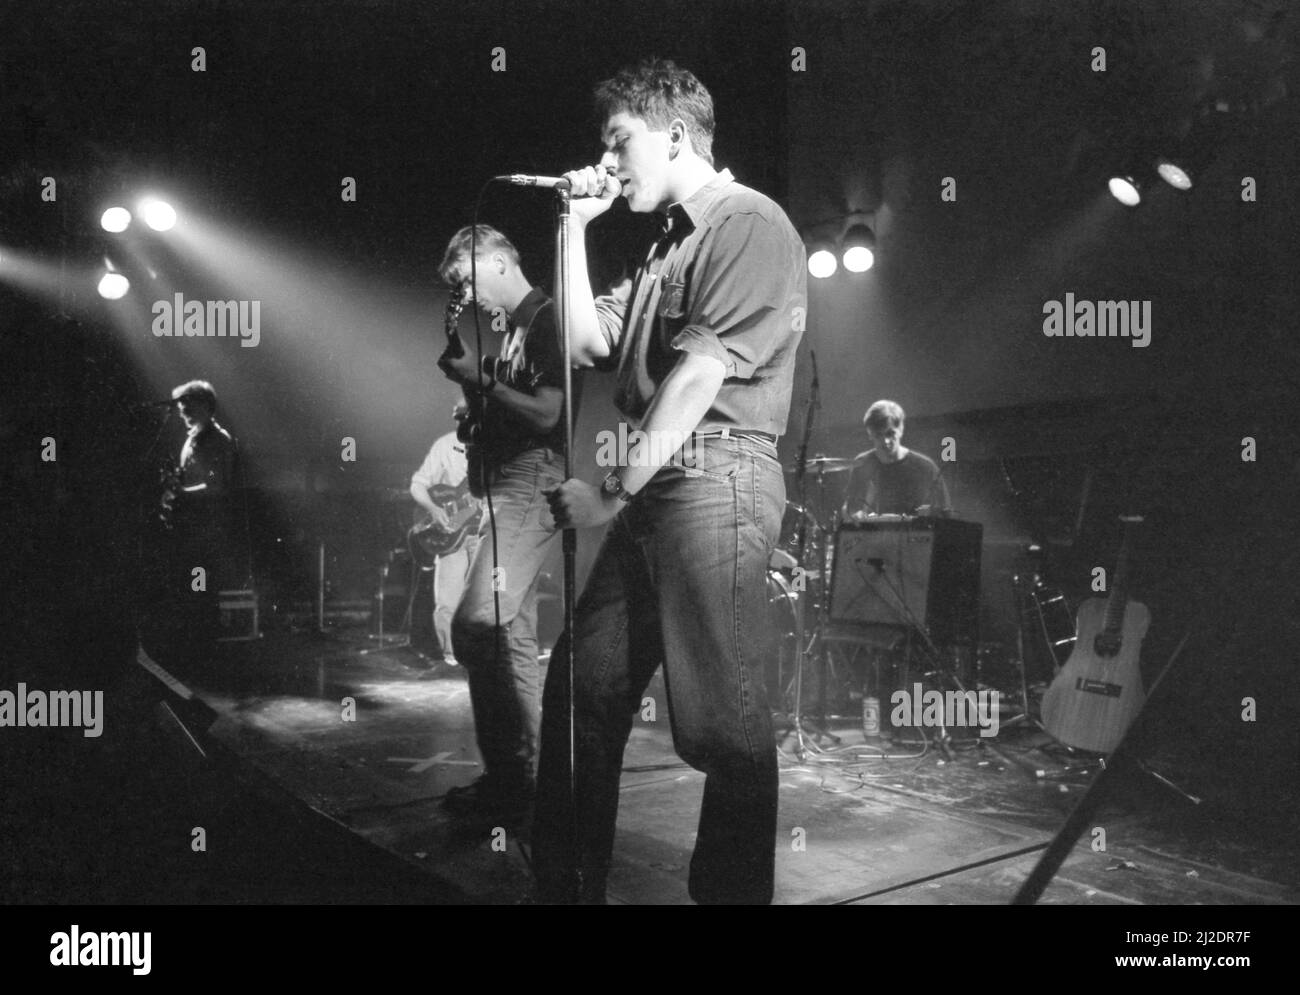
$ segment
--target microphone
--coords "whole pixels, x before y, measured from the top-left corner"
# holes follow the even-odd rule
[[[566,178],[523,174],[512,174],[493,177],[494,181],[519,186],[529,186],[544,189],[568,189],[572,186]]]
[[[519,186],[535,187],[539,189],[554,190],[571,190],[571,183],[566,178],[524,174],[511,174],[493,177],[493,181]],[[587,194],[582,197],[604,196],[603,189],[600,195]],[[621,181],[621,186],[626,186],[627,181]]]
[[[180,399],[168,399],[148,402],[142,402],[131,405],[131,410],[136,411],[142,411],[155,408],[171,407],[180,403]]]

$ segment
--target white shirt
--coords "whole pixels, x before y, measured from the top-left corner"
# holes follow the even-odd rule
[[[468,477],[468,467],[464,447],[457,439],[455,432],[449,432],[436,440],[431,447],[423,463],[412,477],[412,482],[428,489],[437,485],[456,487]]]

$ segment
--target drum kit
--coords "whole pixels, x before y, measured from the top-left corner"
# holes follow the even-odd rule
[[[844,476],[857,465],[854,460],[820,455],[806,460],[802,476],[797,465],[785,471],[795,478],[799,493],[785,504],[780,538],[770,557],[767,578],[767,590],[771,621],[778,638],[777,650],[768,661],[767,688],[774,709],[791,717],[784,731],[794,732],[800,755],[805,751],[804,733],[839,740],[804,717],[803,702],[806,662],[819,653],[828,607],[839,506],[847,480]],[[827,674],[824,666],[820,675],[820,716],[825,719]],[[814,486],[810,495],[807,486],[810,480]]]
[[[801,480],[797,467],[788,469],[799,485],[785,508],[780,539],[770,556],[767,583],[770,620],[778,636],[768,666],[766,683],[773,711],[789,719],[777,728],[783,739],[793,734],[801,758],[825,739],[839,743],[825,728],[830,694],[838,705],[859,697],[867,729],[867,712],[881,707],[904,674],[963,692],[974,675],[978,653],[982,525],[957,519],[876,514],[865,520],[840,521],[840,510],[854,459],[819,456],[807,459]],[[1019,602],[1030,609],[1023,643],[1041,643],[1050,649],[1056,665],[1073,640],[1072,625],[1063,596],[1043,584],[1040,572],[1016,581]],[[1023,678],[1025,645],[1018,654]],[[940,747],[948,740],[946,730],[941,730]]]

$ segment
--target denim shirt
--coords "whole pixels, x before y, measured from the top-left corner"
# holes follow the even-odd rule
[[[767,197],[736,182],[727,169],[690,197],[669,207],[660,232],[630,286],[620,294],[599,296],[595,302],[601,330],[611,350],[601,367],[617,366],[616,406],[635,426],[641,421],[658,388],[684,352],[714,357],[725,366],[725,381],[697,431],[722,430],[766,432],[777,437],[785,432],[791,399],[796,350],[803,332],[806,309],[806,279],[803,243],[782,209]]]

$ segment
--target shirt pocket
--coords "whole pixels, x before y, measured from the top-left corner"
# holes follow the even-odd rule
[[[687,289],[684,282],[665,282],[655,307],[657,330],[648,363],[648,372],[656,382],[666,375],[679,357],[679,353],[671,345],[687,324]]]
[[[677,320],[684,321],[686,314],[686,285],[682,282],[665,282],[657,306],[657,313],[661,318],[671,321]]]

